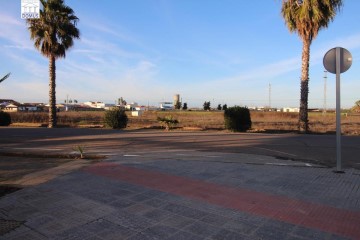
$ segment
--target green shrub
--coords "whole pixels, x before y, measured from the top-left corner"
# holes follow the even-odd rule
[[[111,128],[116,129],[126,128],[128,122],[128,118],[124,110],[118,108],[114,108],[105,112],[104,121],[105,125]]]
[[[234,106],[235,107],[230,107],[225,110],[224,112],[224,116],[225,128],[232,131],[237,132],[244,132],[250,129],[252,124],[251,119],[250,112],[248,108],[244,107]]]
[[[171,116],[166,116],[162,118],[163,117],[158,117],[157,120],[164,126],[166,131],[168,131],[172,128],[177,124],[180,122],[178,120],[173,118],[173,116],[169,115]]]
[[[10,114],[2,111],[0,111],[0,126],[9,126],[11,123],[11,118]]]

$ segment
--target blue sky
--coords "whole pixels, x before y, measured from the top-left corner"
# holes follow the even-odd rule
[[[202,106],[204,101],[210,101],[213,107],[222,104],[248,106],[265,106],[269,104],[269,84],[271,84],[271,106],[276,107],[299,107],[301,55],[302,44],[297,34],[290,34],[280,14],[281,0],[244,1],[234,0],[121,0],[94,1],[65,0],[66,4],[72,7],[79,19],[78,27],[81,32],[81,37],[67,53],[66,59],[57,60],[57,102],[63,102],[67,97],[81,101],[102,101],[113,104],[116,99],[122,97],[129,102],[135,101],[141,104],[157,105],[161,101],[172,101],[173,95],[178,93],[182,99],[190,107]],[[0,19],[0,76],[12,72],[11,77],[0,84],[0,98],[10,98],[23,102],[48,102],[48,60],[33,47],[25,21],[20,18],[20,0],[1,0]],[[342,107],[351,107],[360,97],[360,13],[360,0],[345,0],[341,11],[327,29],[322,30],[311,46],[309,107],[323,107],[324,97],[324,70],[322,62],[323,56],[329,49],[339,46],[346,48],[353,54],[353,66],[341,76]],[[327,96],[327,107],[335,107],[335,75],[328,73]]]

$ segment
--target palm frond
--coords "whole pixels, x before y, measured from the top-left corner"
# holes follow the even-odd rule
[[[42,0],[43,9],[40,12],[40,19],[31,19],[27,21],[28,27],[31,38],[34,42],[34,46],[46,57],[64,58],[67,50],[73,46],[73,39],[79,39],[80,33],[76,26],[79,19],[75,15],[73,10],[69,7],[65,5],[63,0]]]
[[[4,77],[0,79],[0,83],[4,81],[6,79],[12,74],[10,73],[8,73],[8,74],[4,76]]]

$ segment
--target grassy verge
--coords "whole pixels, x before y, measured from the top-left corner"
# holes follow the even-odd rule
[[[158,117],[172,116],[179,121],[178,127],[187,130],[224,130],[224,120],[222,111],[146,111],[141,117],[133,117],[130,112],[127,112],[129,120],[127,129],[150,128],[161,128],[161,124],[157,120]],[[251,112],[252,126],[252,132],[297,132],[298,113],[266,112]],[[104,123],[103,120],[104,112],[62,112],[58,113],[58,124],[62,126],[75,127],[103,127]],[[309,120],[310,128],[313,133],[321,134],[326,133],[333,134],[336,130],[336,124],[335,113],[329,113],[325,115],[321,113],[309,113]],[[47,113],[11,113],[12,121],[14,126],[23,126],[27,124],[31,126],[46,126],[47,122]],[[360,135],[360,115],[342,114],[342,132],[346,135]]]

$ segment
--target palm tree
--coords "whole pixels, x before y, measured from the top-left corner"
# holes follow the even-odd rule
[[[0,84],[2,82],[9,77],[11,73],[8,73],[8,74],[4,76],[4,77],[0,79]]]
[[[41,0],[44,9],[40,11],[40,19],[28,19],[27,21],[29,30],[31,35],[31,39],[34,40],[34,45],[41,53],[41,54],[49,59],[49,123],[48,127],[51,128],[56,127],[57,123],[56,114],[56,94],[55,90],[56,84],[56,70],[55,61],[59,58],[65,58],[66,54],[66,50],[73,46],[74,39],[79,39],[80,31],[75,27],[79,19],[74,15],[74,11],[69,7],[64,4],[64,0]]]
[[[310,46],[313,39],[315,39],[319,31],[323,28],[327,28],[329,23],[333,20],[337,12],[343,6],[342,0],[283,0],[282,4],[281,13],[290,32],[296,32],[303,42],[302,55],[301,90],[300,104],[299,123],[299,131],[303,133],[308,133],[309,129],[308,120],[308,98],[309,86],[308,88],[309,76]]]

